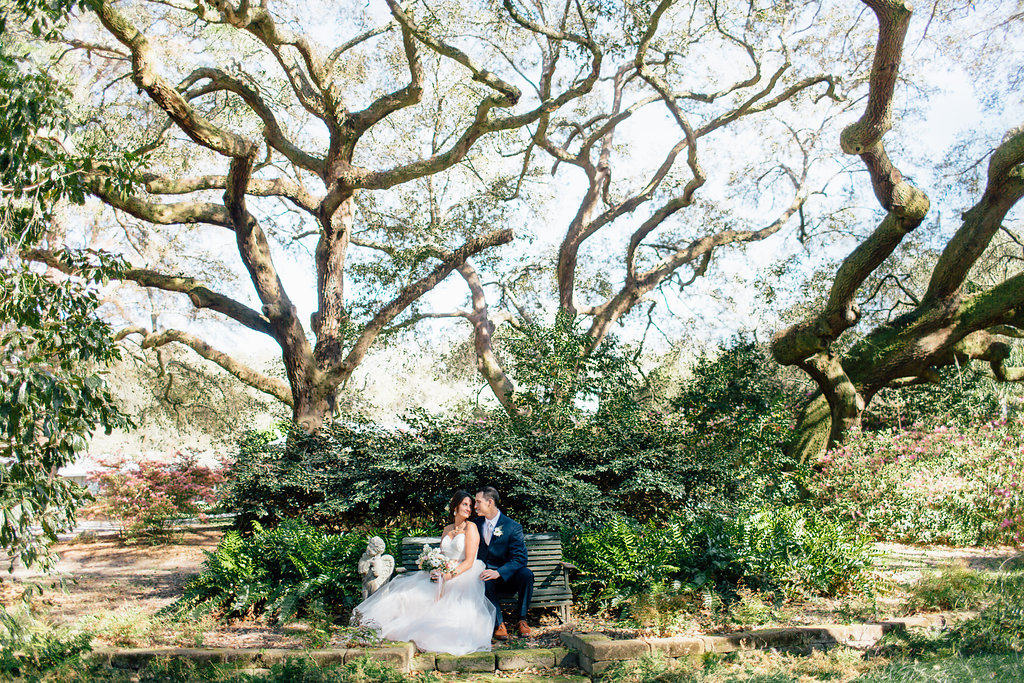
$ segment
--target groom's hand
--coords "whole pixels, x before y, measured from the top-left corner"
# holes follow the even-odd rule
[[[486,569],[481,572],[480,576],[481,580],[486,581],[495,579],[500,577],[500,574],[496,570],[490,569]]]

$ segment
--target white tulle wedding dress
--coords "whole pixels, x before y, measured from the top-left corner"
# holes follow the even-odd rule
[[[358,623],[373,628],[385,639],[395,641],[412,641],[420,650],[449,653],[457,655],[490,650],[496,614],[494,606],[485,598],[484,583],[479,577],[485,566],[478,558],[471,568],[443,585],[443,591],[439,591],[439,584],[431,581],[428,571],[420,571],[393,579],[355,608]],[[453,537],[443,537],[440,548],[444,555],[459,562],[465,558],[465,534],[460,534]]]

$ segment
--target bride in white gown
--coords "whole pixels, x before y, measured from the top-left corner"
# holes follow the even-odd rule
[[[472,498],[466,491],[456,491],[449,506],[454,522],[445,527],[440,546],[443,554],[460,564],[449,573],[433,572],[434,577],[443,581],[443,592],[429,571],[422,571],[395,578],[365,600],[356,609],[355,615],[359,624],[371,627],[385,639],[395,641],[412,641],[420,650],[457,654],[490,650],[496,614],[494,606],[485,597],[484,583],[479,577],[485,566],[476,556],[480,540],[477,525],[467,522],[472,510]]]

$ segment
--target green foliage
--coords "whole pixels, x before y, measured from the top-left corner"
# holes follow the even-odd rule
[[[68,173],[55,140],[69,131],[73,123],[65,105],[66,93],[46,75],[37,72],[12,55],[6,39],[0,43],[0,183],[3,187],[0,215],[0,511],[0,546],[27,565],[46,561],[45,545],[73,523],[75,509],[87,496],[85,490],[52,474],[72,461],[92,431],[128,427],[131,423],[115,404],[98,369],[119,357],[108,326],[95,315],[100,302],[95,288],[125,266],[121,261],[99,253],[58,251],[58,258],[81,272],[80,279],[52,278],[30,269],[22,259],[24,251],[37,245],[48,229],[53,206],[60,198],[81,202],[84,196],[77,173]],[[24,5],[43,16],[49,4],[29,2]],[[39,525],[43,535],[34,535],[30,528]]]
[[[85,201],[89,173],[101,173],[106,191],[126,194],[146,156],[131,152],[110,152],[89,144],[80,144],[73,154],[65,148],[62,139],[73,135],[80,123],[71,108],[69,91],[35,66],[6,39],[0,42],[0,184],[3,188],[0,210],[0,249],[16,252],[36,245],[45,239],[55,205],[63,199],[79,205]],[[53,6],[52,12],[38,11],[41,6],[60,4],[34,0],[22,0],[18,4],[38,7],[27,21],[31,31],[49,31],[63,10]],[[1,15],[0,24],[12,19],[24,20],[24,16],[15,13]]]
[[[614,608],[634,597],[671,584],[676,591],[709,589],[715,592],[734,591],[740,585],[763,590],[777,590],[786,595],[799,594],[835,595],[849,590],[869,587],[865,571],[871,565],[866,540],[850,532],[845,526],[803,506],[774,509],[674,516],[666,522],[633,523],[619,519],[599,529],[573,532],[567,535],[565,554],[581,571],[574,590],[580,601],[598,609]]]
[[[509,370],[515,381],[520,403],[530,411],[530,417],[524,419],[531,429],[551,430],[564,428],[592,413],[599,404],[607,411],[611,402],[626,400],[637,390],[636,378],[613,336],[591,350],[592,339],[579,329],[578,321],[564,312],[559,312],[554,325],[549,327],[531,323],[514,328],[501,341],[502,349],[509,353]]]
[[[960,568],[946,568],[936,577],[925,577],[914,589],[915,603],[960,609],[973,608],[978,611],[978,615],[955,623],[953,627],[937,636],[917,634],[897,634],[888,636],[879,643],[879,651],[887,656],[922,657],[955,655],[965,657],[984,655],[1021,655],[1024,651],[1024,574],[1017,558],[1015,566],[998,571],[994,575]],[[958,590],[963,592],[959,600],[956,594]]]
[[[270,446],[257,437],[243,442],[231,478],[234,482],[225,505],[241,513],[241,519],[272,525],[282,519],[300,517],[319,527],[339,529],[359,525],[418,523],[433,526],[441,522],[451,490],[493,483],[502,492],[502,508],[534,532],[568,526],[598,527],[622,515],[642,520],[661,515],[664,509],[700,511],[728,505],[746,497],[789,504],[798,496],[798,473],[788,471],[781,447],[788,434],[789,413],[783,409],[779,381],[768,372],[763,349],[739,342],[715,359],[705,359],[683,388],[676,412],[664,411],[636,399],[637,387],[616,369],[600,387],[588,382],[590,407],[539,406],[540,422],[512,420],[502,413],[472,423],[419,413],[408,416],[409,430],[389,430],[364,422],[335,423],[311,437],[296,429],[286,445]]]
[[[986,366],[971,364],[966,366],[952,366],[940,369],[940,383],[927,383],[881,393],[872,400],[863,420],[869,432],[885,428],[912,429],[921,430],[938,426],[946,426],[966,429],[998,419],[1007,406],[1020,405],[1020,386],[1015,383],[999,383],[994,380]],[[1011,366],[1021,365],[1022,360],[1018,347],[1014,347],[1007,364]]]
[[[932,683],[938,681],[945,683],[974,683],[981,681],[1000,683],[1016,683],[1024,678],[1024,659],[1020,656],[981,655],[968,657],[952,656],[919,660],[899,661],[880,667],[856,680],[863,683]]]
[[[798,399],[782,377],[778,366],[769,354],[767,348],[741,336],[735,338],[712,354],[701,355],[693,366],[690,376],[672,402],[673,416],[693,429],[693,446],[702,460],[732,462],[737,483],[744,489],[747,499],[791,505],[800,497],[806,475],[784,452],[791,433],[791,422]]]
[[[852,435],[842,446],[828,453],[819,465],[820,471],[813,481],[813,490],[823,510],[849,521],[876,538],[908,542],[943,542],[959,545],[994,543],[1020,544],[1024,539],[1024,479],[1020,478],[1024,436],[1024,417],[1016,416],[1008,420],[963,427],[925,427],[903,430],[883,430]]]
[[[595,418],[557,432],[522,432],[501,416],[468,424],[451,419],[418,414],[410,417],[410,431],[391,431],[367,424],[334,424],[311,437],[297,430],[286,445],[239,453],[232,471],[232,486],[224,505],[239,512],[243,521],[255,519],[268,524],[297,516],[323,528],[347,528],[355,525],[412,523],[435,526],[444,519],[447,501],[453,490],[495,483],[503,494],[502,508],[532,531],[555,529],[568,524],[594,525],[609,521],[620,511],[643,518],[659,513],[663,506],[700,507],[737,495],[729,463],[701,461],[691,450],[689,434],[665,420],[662,415],[639,408],[617,414],[599,413]]]
[[[911,596],[907,608],[912,611],[933,610],[952,610],[977,609],[984,601],[991,584],[984,574],[967,568],[962,564],[949,564],[940,568],[939,572],[926,574],[910,587]]]
[[[403,674],[391,665],[366,658],[355,659],[341,667],[319,667],[308,659],[290,658],[284,662],[275,664],[268,673],[245,679],[250,683],[406,683],[413,680],[425,683],[437,683],[440,679],[434,674],[430,672],[413,677]]]
[[[71,634],[61,629],[54,629],[42,624],[32,617],[26,607],[13,613],[0,607],[0,675],[11,678],[32,676],[54,668],[78,662],[84,654],[90,651],[89,634]]]
[[[118,351],[111,337],[109,327],[94,315],[99,303],[95,292],[86,285],[72,280],[55,281],[20,266],[3,270],[4,277],[0,280],[0,320],[8,321],[0,330],[0,514],[0,546],[17,553],[26,565],[40,560],[45,539],[55,540],[57,531],[72,526],[75,508],[87,497],[86,490],[51,473],[73,461],[92,431],[129,427],[131,421],[120,412],[99,371],[91,370],[117,357]],[[38,539],[29,530],[36,524],[42,528],[45,537]],[[93,283],[103,278],[100,269],[90,275]]]
[[[34,37],[56,38],[65,19],[70,12],[75,9],[83,9],[88,6],[90,0],[11,0],[6,3],[5,12],[0,15],[0,36],[9,30],[8,22],[12,17],[8,16],[7,11],[14,10],[10,13],[25,21],[28,29]]]
[[[408,534],[398,529],[386,535],[372,531],[365,533],[327,534],[300,521],[290,520],[271,530],[264,530],[257,522],[253,534],[245,536],[234,530],[228,531],[215,551],[207,551],[203,571],[186,583],[182,597],[166,611],[184,617],[216,612],[226,618],[265,613],[283,622],[300,615],[329,618],[354,605],[360,598],[361,581],[356,571],[356,565],[370,535],[383,535],[393,554],[399,538]]]
[[[269,670],[256,673],[239,669],[237,664],[221,664],[182,657],[152,658],[140,670],[114,668],[98,660],[85,660],[75,657],[46,663],[39,669],[24,668],[0,673],[10,674],[9,680],[19,683],[199,683],[410,683],[438,683],[442,680],[431,672],[412,675],[404,674],[390,664],[363,658],[355,659],[343,665],[320,665],[297,652],[296,656],[274,664]],[[5,654],[0,651],[0,662]]]
[[[990,602],[981,611],[978,616],[956,625],[949,635],[949,639],[955,644],[959,652],[967,654],[985,654],[1024,653],[1024,570],[1013,572],[1001,572],[992,584]]]

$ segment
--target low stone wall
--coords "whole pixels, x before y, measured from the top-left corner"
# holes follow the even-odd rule
[[[809,653],[815,650],[824,650],[839,645],[865,650],[875,644],[888,632],[901,632],[911,628],[944,628],[954,616],[945,613],[899,619],[890,619],[874,623],[851,625],[816,625],[747,631],[721,635],[661,638],[615,639],[599,633],[562,633],[561,638],[566,647],[578,654],[579,666],[591,676],[599,675],[618,662],[637,659],[650,654],[659,654],[667,658],[674,659],[743,650],[770,649],[790,652]]]
[[[418,653],[411,643],[396,643],[387,647],[307,650],[273,649],[257,650],[214,648],[108,649],[95,649],[90,656],[115,668],[140,669],[155,658],[186,658],[205,663],[230,663],[249,668],[268,668],[289,658],[308,658],[320,665],[339,665],[361,657],[389,663],[401,671],[480,672],[511,671],[526,669],[574,668],[579,666],[576,653],[566,648],[501,650],[457,656],[438,653]]]
[[[412,643],[394,643],[387,647],[304,650],[273,649],[257,650],[215,648],[128,649],[96,649],[91,655],[117,668],[139,669],[154,658],[182,657],[201,662],[231,663],[250,668],[268,668],[289,658],[306,657],[321,665],[339,665],[361,657],[390,663],[403,672],[426,671],[479,673],[530,669],[581,668],[590,676],[599,676],[615,663],[654,654],[674,659],[745,650],[766,649],[807,653],[840,645],[864,649],[876,644],[887,632],[901,632],[911,628],[943,628],[956,619],[964,618],[969,613],[925,615],[856,625],[817,625],[756,630],[719,635],[661,638],[616,639],[599,633],[561,633],[563,648],[500,650],[458,656],[432,653],[418,653]]]

